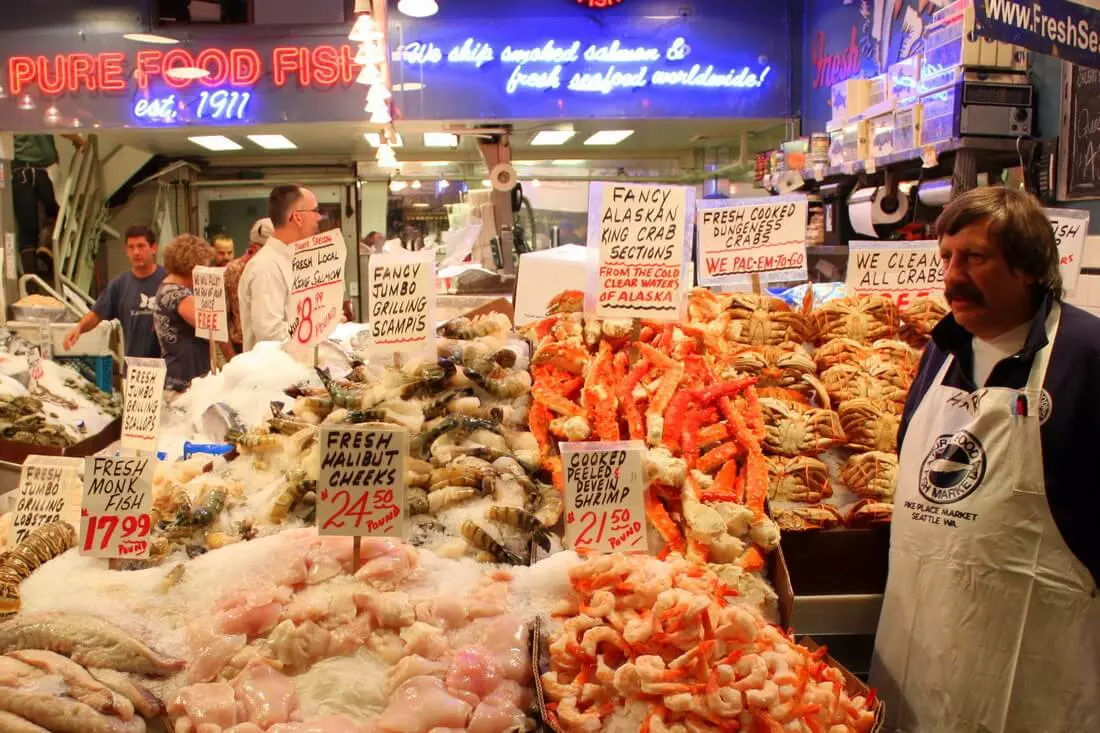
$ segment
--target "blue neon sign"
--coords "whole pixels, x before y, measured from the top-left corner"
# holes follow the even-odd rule
[[[250,120],[250,104],[253,100],[253,92],[249,90],[226,89],[200,91],[190,99],[183,99],[179,92],[165,93],[137,98],[133,103],[132,114],[135,120],[147,124],[173,125],[200,122],[217,122],[230,123]]]

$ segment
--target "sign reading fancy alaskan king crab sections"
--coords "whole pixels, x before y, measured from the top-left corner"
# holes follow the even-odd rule
[[[296,242],[292,245],[292,281],[290,289],[291,324],[288,345],[291,350],[300,352],[324,341],[340,323],[344,294],[344,267],[346,256],[346,244],[339,230],[333,229]]]
[[[641,318],[666,321],[677,320],[682,316],[685,264],[689,260],[694,211],[694,190],[688,187],[615,183],[591,183],[589,199],[589,246],[598,248],[599,255],[595,293],[595,311],[597,316],[613,318]]]

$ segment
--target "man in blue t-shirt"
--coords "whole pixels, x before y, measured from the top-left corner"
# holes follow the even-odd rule
[[[124,334],[126,355],[134,357],[160,357],[161,353],[153,323],[153,309],[156,292],[166,275],[164,268],[156,264],[157,242],[155,233],[146,226],[133,226],[125,231],[126,253],[131,266],[130,271],[112,279],[95,303],[91,312],[85,315],[66,337],[64,344],[66,350],[71,349],[81,335],[96,327],[102,320],[120,320]]]

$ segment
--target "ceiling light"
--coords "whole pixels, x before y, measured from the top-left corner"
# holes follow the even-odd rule
[[[415,202],[414,204],[413,202],[413,207],[418,208],[429,208],[431,204],[424,202]]]
[[[395,180],[390,183],[390,188],[391,192],[397,193],[405,189],[408,184],[404,181]]]
[[[392,95],[389,90],[384,84],[378,83],[370,86],[366,98],[368,103],[375,102],[384,102],[392,98]]]
[[[7,95],[5,88],[1,83],[0,85],[0,99],[4,99],[8,96]]]
[[[438,5],[436,0],[399,0],[397,7],[398,11],[405,15],[415,18],[423,18],[435,15],[438,11]]]
[[[453,164],[449,161],[423,161],[418,164],[424,167],[447,167]]]
[[[265,149],[272,150],[282,150],[297,149],[297,145],[284,136],[276,134],[258,134],[256,135],[248,135],[247,138],[257,145]]]
[[[215,151],[226,151],[243,150],[242,146],[227,137],[218,135],[211,135],[209,136],[200,136],[188,137],[188,140],[208,150]]]
[[[60,122],[61,116],[60,110],[55,105],[51,105],[44,111],[44,121],[48,124],[55,125]]]
[[[28,94],[24,94],[20,99],[16,107],[20,110],[27,111],[34,110],[36,106],[34,99]]]
[[[418,180],[414,180],[410,185],[411,189],[418,190],[422,188],[422,183]]]
[[[488,188],[492,185],[490,180],[488,179],[482,179],[481,184],[484,188]]]
[[[443,132],[425,132],[423,136],[424,138],[424,145],[427,147],[457,147],[459,143],[459,139],[456,134]]]
[[[438,191],[446,190],[450,186],[450,182],[445,179],[440,179],[437,184]]]
[[[585,164],[586,161],[582,160],[562,159],[564,160],[555,160],[551,162],[551,165],[558,166],[577,166]]]
[[[165,76],[174,80],[183,81],[189,81],[201,79],[211,76],[209,70],[196,67],[188,67],[176,67],[168,69],[164,72]]]
[[[376,65],[368,64],[363,67],[356,79],[356,83],[366,85],[372,85],[377,83],[380,79],[379,71]]]
[[[634,130],[603,130],[597,132],[584,141],[584,145],[614,145],[621,142],[633,134]]]
[[[78,118],[74,118],[71,123],[71,127],[78,128],[82,126],[82,121]]]
[[[143,43],[163,45],[174,45],[179,43],[178,39],[156,34],[148,33],[128,33],[123,35],[124,39],[136,42]]]
[[[533,161],[526,160],[522,161],[512,161],[512,166],[519,166],[528,167],[537,165],[539,161]]]
[[[537,188],[541,185],[539,180],[534,178],[531,182],[532,187]]]
[[[369,121],[370,124],[387,124],[392,122],[392,117],[387,108],[382,108],[372,111]]]
[[[349,35],[349,41],[358,42],[381,40],[383,36],[372,16],[368,14],[363,14],[358,17],[355,22]]]
[[[383,145],[378,148],[376,157],[377,165],[382,168],[399,168],[400,166],[392,148],[388,145]]]
[[[354,61],[357,64],[368,64],[377,65],[385,62],[385,55],[375,42],[364,42],[357,51]]]
[[[423,83],[419,82],[406,82],[396,84],[392,86],[393,91],[407,91],[405,92],[422,90],[427,86]]]
[[[562,145],[571,139],[576,133],[572,130],[541,130],[531,139],[531,145],[537,146],[556,145]]]
[[[363,136],[370,146],[376,148],[383,144],[380,133],[371,132],[363,133]],[[395,148],[403,146],[403,141],[400,134],[396,134],[393,141],[388,146]]]

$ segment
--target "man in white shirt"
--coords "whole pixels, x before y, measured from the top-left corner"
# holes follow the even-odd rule
[[[285,341],[288,337],[293,315],[290,311],[290,287],[292,280],[292,243],[318,233],[322,215],[315,195],[308,189],[295,184],[275,186],[269,197],[268,212],[275,230],[264,246],[247,264],[241,278],[238,295],[242,325],[244,351],[250,350],[261,341]]]

